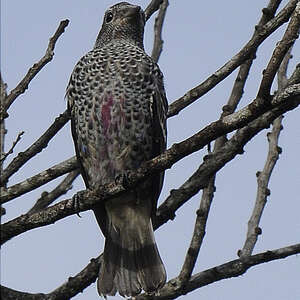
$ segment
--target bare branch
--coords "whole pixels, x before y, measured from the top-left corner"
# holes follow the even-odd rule
[[[278,70],[277,74],[277,78],[278,90],[281,91],[287,86],[288,82],[287,73],[288,63],[292,56],[291,54],[293,46],[292,45],[286,54]]]
[[[48,169],[23,181],[23,182],[16,184],[1,191],[1,203],[5,203],[12,199],[16,198],[43,185],[54,179],[58,177],[74,170],[78,167],[76,157],[73,157]]]
[[[165,18],[167,8],[169,4],[168,0],[163,0],[160,7],[158,15],[155,20],[154,29],[154,43],[151,56],[154,61],[158,62],[160,55],[162,51],[163,44],[162,35],[161,37],[163,25]]]
[[[45,299],[54,300],[65,299],[69,299],[74,296],[81,292],[87,287],[91,284],[96,281],[99,273],[100,262],[101,254],[99,257],[91,259],[89,264],[81,271],[73,277],[69,277],[67,282],[62,285],[50,293],[46,295]]]
[[[18,96],[25,92],[28,86],[31,81],[46,64],[51,61],[54,55],[54,51],[55,45],[58,39],[62,34],[69,23],[69,20],[64,20],[60,22],[60,23],[54,35],[50,38],[49,43],[44,56],[36,63],[30,68],[25,76],[13,90],[9,94],[5,99],[4,108],[3,112],[1,112],[1,120],[4,116],[3,115],[9,108]]]
[[[4,99],[6,98],[7,94],[7,84],[4,83],[1,73],[0,74],[0,111],[3,111],[4,109]],[[4,118],[3,120],[0,120],[0,157],[3,157],[4,153],[4,144],[6,131]],[[2,173],[3,165],[2,161],[1,163],[0,161],[0,173]]]
[[[10,300],[40,300],[45,299],[45,294],[40,293],[38,294],[32,294],[24,292],[17,291],[6,287],[1,285],[0,287],[1,291],[1,299]]]
[[[200,167],[196,171],[180,188],[171,190],[170,194],[166,200],[162,203],[157,212],[157,217],[154,223],[155,228],[166,222],[175,218],[175,211],[185,203],[202,189],[207,186],[209,178],[213,175],[238,154],[242,154],[244,145],[260,131],[263,129],[268,127],[271,122],[283,113],[281,109],[276,108],[264,114],[260,117],[235,133],[233,137],[228,141],[218,150],[215,151],[211,154],[204,157],[204,161]],[[299,98],[298,103],[300,102]]]
[[[2,225],[2,234],[1,238],[3,243],[15,236],[35,228],[51,224],[63,218],[81,211],[85,211],[90,209],[98,203],[120,194],[133,187],[148,176],[169,167],[183,157],[186,152],[190,139],[179,144],[174,145],[163,154],[147,162],[139,168],[133,173],[128,174],[128,181],[125,189],[122,185],[113,183],[105,185],[94,191],[85,190],[76,194],[76,207],[72,199],[65,200],[42,211],[34,214],[26,214],[21,216]],[[267,127],[277,117],[286,111],[300,105],[300,96],[297,100],[292,97],[294,100],[290,102],[285,99],[284,104],[269,111],[237,132],[220,150],[204,158],[204,162],[186,183],[180,189],[171,191],[170,195],[167,199],[160,207],[157,213],[157,217],[153,225],[156,228],[169,220],[174,218],[176,210],[201,189],[207,186],[209,178],[225,165],[229,161],[239,154],[246,143],[261,130]],[[192,139],[192,146],[198,143]],[[275,96],[287,95],[283,92]],[[203,139],[207,139],[204,131]],[[202,144],[202,138],[198,142]],[[300,94],[300,84],[298,93]],[[223,131],[220,135],[224,135]]]
[[[96,204],[128,190],[150,175],[170,167],[184,157],[204,147],[216,139],[214,151],[205,157],[200,167],[182,187],[177,190],[173,190],[168,198],[159,208],[154,223],[155,229],[174,217],[176,210],[200,189],[204,189],[196,219],[192,240],[179,276],[169,281],[158,295],[140,295],[136,299],[172,299],[209,284],[223,279],[241,275],[255,265],[300,253],[300,244],[270,251],[251,256],[252,252],[247,254],[247,260],[240,258],[191,276],[205,233],[206,223],[213,198],[215,173],[238,154],[242,154],[244,145],[273,121],[273,130],[278,129],[274,136],[269,135],[270,149],[273,142],[276,148],[280,127],[275,119],[283,113],[300,105],[300,64],[291,77],[277,94],[270,97],[270,88],[274,80],[274,70],[276,72],[286,50],[286,45],[278,44],[263,77],[258,95],[251,103],[237,112],[233,113],[242,96],[245,83],[257,48],[270,34],[290,18],[292,13],[291,6],[298,4],[298,16],[295,10],[282,41],[292,44],[297,37],[295,29],[300,23],[300,1],[290,0],[287,6],[274,18],[274,14],[281,1],[270,0],[268,7],[263,10],[263,15],[250,42],[231,60],[204,82],[173,103],[170,107],[168,117],[173,116],[215,86],[239,66],[241,66],[228,103],[224,107],[220,120],[214,122],[186,140],[174,145],[161,155],[143,164],[140,168],[129,174],[126,187],[114,183],[103,186],[94,191],[82,191],[76,194],[76,198],[69,199],[47,208],[48,205],[69,189],[78,172],[76,161],[72,162],[73,170],[56,188],[46,195],[44,192],[33,208],[26,214],[2,225],[1,243],[28,230],[50,224],[69,215],[90,209]],[[48,142],[60,128],[46,137],[38,147],[34,144],[23,153],[19,154],[5,170],[0,179],[5,202],[21,195],[55,178],[60,171],[57,167],[69,167],[62,163],[7,189],[6,184],[11,175],[15,173],[32,157],[46,147]],[[71,277],[62,285],[48,294],[32,294],[20,292],[1,286],[1,296],[5,299],[70,299],[96,280],[101,262],[99,258],[93,260],[79,273],[75,277]],[[160,7],[155,23],[155,40],[152,55],[158,61],[162,48],[161,33],[168,1],[164,0],[152,0],[145,11],[147,20]],[[7,108],[1,107],[0,121],[3,120],[3,143],[5,134],[4,119],[7,115],[7,110],[19,95],[25,92],[34,75],[11,102]],[[231,139],[227,141],[226,134],[238,129]],[[62,33],[60,33],[54,42],[50,60],[52,59],[56,41]],[[28,72],[24,79],[35,69],[36,63]],[[271,161],[267,171],[272,172]],[[29,154],[24,159],[24,153]],[[266,185],[263,191],[268,191]],[[288,38],[294,37],[294,41]]]
[[[72,184],[79,174],[79,169],[76,169],[68,174],[62,182],[54,189],[50,192],[43,192],[41,196],[34,205],[28,212],[29,214],[33,213],[38,212],[47,207],[52,203],[59,197],[64,194],[66,194],[71,188],[72,190]]]
[[[267,199],[270,194],[270,190],[268,188],[268,184],[274,167],[278,159],[281,150],[277,145],[280,132],[282,125],[281,126],[282,115],[274,121],[273,126],[272,132],[268,133],[269,150],[266,162],[262,172],[257,172],[257,178],[258,186],[256,199],[255,206],[252,213],[251,217],[248,223],[248,228],[247,237],[244,246],[242,250],[238,252],[239,256],[243,259],[247,259],[252,253],[258,237],[262,232],[261,228],[258,227]]]
[[[68,110],[64,112],[64,113],[57,117],[53,123],[38,140],[37,140],[28,148],[24,152],[20,152],[17,157],[15,157],[12,161],[1,174],[0,181],[0,186],[4,186],[10,177],[14,174],[28,161],[38,153],[42,151],[45,147],[46,148],[49,142],[64,125],[68,122],[69,118]]]
[[[192,103],[205,94],[234,71],[237,67],[241,65],[244,61],[248,59],[251,54],[256,51],[260,44],[278,28],[288,20],[294,10],[298,0],[291,0],[277,15],[276,17],[272,19],[266,24],[257,30],[256,29],[256,33],[242,49],[234,56],[223,66],[201,84],[187,92],[184,96],[173,102],[169,107],[168,116],[171,117],[177,114],[182,110]]]
[[[288,86],[300,83],[300,62],[296,67],[296,68],[291,76],[288,80],[287,85]]]
[[[181,286],[184,287],[189,280],[192,274],[198,255],[201,246],[205,235],[205,230],[209,212],[212,201],[215,188],[214,184],[215,182],[215,176],[212,176],[209,181],[208,185],[203,191],[199,209],[197,211],[197,215],[192,239],[188,250],[186,256],[183,266],[179,275],[178,280]]]
[[[192,240],[189,248],[187,252],[184,264],[178,278],[180,285],[184,286],[189,279],[191,275],[198,256],[198,254],[204,238],[206,225],[210,208],[212,202],[215,189],[215,173],[209,181],[208,186],[203,189],[203,192],[200,207],[198,211]],[[223,108],[222,118],[234,112],[243,95],[243,91],[255,54],[254,52],[251,58],[247,60],[241,65],[232,90],[231,94],[227,103]],[[270,1],[268,7],[263,10],[263,14],[257,26],[261,27],[262,26],[273,17],[281,1]],[[222,136],[217,139],[214,146],[214,152],[215,152],[222,148],[226,141],[226,136]],[[257,33],[255,32],[253,36]]]
[[[268,188],[268,184],[274,167],[278,159],[281,152],[281,148],[278,145],[279,134],[282,129],[282,121],[283,117],[282,115],[274,120],[271,132],[267,134],[268,141],[269,145],[268,155],[262,172],[257,172],[257,180],[258,186],[255,205],[251,216],[248,222],[248,227],[246,239],[242,250],[239,250],[238,253],[241,259],[246,260],[252,253],[259,236],[262,232],[261,228],[259,227],[259,223],[263,213],[264,208],[267,202],[267,198],[270,194],[270,190]],[[288,63],[291,56],[292,47],[290,47],[283,60],[279,68],[278,73],[278,90],[282,91],[288,83],[286,75]]]
[[[248,269],[261,264],[285,258],[300,253],[300,244],[295,244],[289,246],[260,253],[249,257],[249,260],[245,263],[239,259],[233,260],[228,262],[203,271],[192,276],[187,285],[183,288],[178,282],[178,278],[171,279],[160,291],[160,294],[156,296],[143,294],[136,297],[136,300],[159,300],[174,299],[180,296],[188,293],[199,288],[221,280],[239,276],[247,272]],[[3,299],[12,300],[51,300],[68,299],[82,291],[86,287],[96,280],[100,265],[100,261],[99,257],[94,259],[79,273],[74,278],[69,278],[68,282],[49,294],[30,294],[17,291],[1,286],[1,295]]]
[[[5,136],[7,132],[5,125],[5,119],[0,120],[0,158],[4,156],[4,149]],[[2,78],[1,72],[0,74],[0,111],[3,111],[4,107],[4,100],[7,95],[7,90],[6,92],[7,87]],[[2,216],[5,215],[6,211],[2,206],[1,204],[0,206],[0,224],[2,224]],[[3,161],[1,161],[0,164],[0,174],[2,174],[3,170]],[[1,184],[0,186],[0,194],[1,192]]]
[[[17,136],[16,140],[13,143],[11,147],[7,153],[3,153],[1,156],[0,163],[2,164],[7,157],[11,154],[12,154],[15,147],[21,139],[22,135],[26,132],[22,131],[17,135]]]
[[[152,0],[145,10],[145,14],[146,22],[152,15],[152,14],[156,12],[159,8],[159,7],[163,1],[164,0]]]
[[[282,259],[300,253],[300,244],[295,244],[289,246],[260,253],[249,257],[249,259],[246,264],[242,260],[238,259],[225,263],[203,271],[192,276],[191,278],[183,288],[178,282],[178,278],[171,279],[160,291],[158,296],[142,294],[136,297],[136,300],[151,299],[153,300],[174,299],[181,295],[184,295],[203,286],[225,279],[239,276],[245,273],[248,269],[260,264]],[[1,293],[2,299],[13,300],[51,300],[68,299],[77,294],[96,280],[100,264],[100,257],[94,259],[80,272],[75,277],[70,277],[66,283],[49,294],[30,294],[17,291],[1,286]]]

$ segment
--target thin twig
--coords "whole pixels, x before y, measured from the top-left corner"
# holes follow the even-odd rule
[[[76,169],[78,166],[76,157],[73,157],[45,170],[36,175],[33,176],[19,183],[7,188],[2,191],[0,199],[1,199],[1,203],[5,203],[20,196],[37,188],[59,177]]]
[[[291,0],[278,14],[267,23],[259,29],[254,37],[250,39],[248,43],[234,56],[224,65],[202,83],[189,91],[186,94],[175,101],[169,106],[168,115],[170,117],[177,115],[179,112],[191,104],[209,91],[213,88],[220,82],[228,76],[239,66],[248,59],[251,54],[255,51],[260,44],[278,28],[287,21],[293,12],[298,1],[299,0]]]
[[[0,120],[0,158],[3,157],[4,153],[4,150],[5,136],[7,132],[5,125],[5,119]],[[0,111],[3,111],[4,109],[4,100],[7,95],[7,84],[4,83],[1,73],[0,74]],[[0,224],[2,224],[1,220],[3,215],[5,215],[6,212],[4,208],[0,204]],[[3,161],[0,161],[0,174],[2,174],[3,170]],[[0,195],[1,193],[1,184],[0,186]]]
[[[242,250],[238,250],[238,254],[242,260],[247,260],[253,252],[254,248],[259,236],[262,232],[261,228],[259,227],[259,223],[263,213],[263,211],[267,202],[267,198],[270,194],[270,190],[268,188],[268,184],[272,174],[273,169],[278,159],[281,152],[281,148],[278,145],[279,134],[282,129],[282,121],[283,117],[282,115],[277,118],[273,121],[272,131],[267,134],[269,146],[267,158],[262,172],[257,172],[257,183],[258,185],[256,199],[252,214],[248,222],[248,228],[245,242]],[[291,56],[292,47],[290,47],[283,60],[279,68],[277,76],[278,76],[278,91],[282,91],[284,89],[288,82],[286,74],[287,70],[288,63]]]
[[[64,20],[62,21],[61,21],[54,35],[50,38],[49,43],[44,56],[36,63],[30,68],[25,76],[19,83],[9,94],[5,99],[4,106],[4,111],[2,112],[6,112],[18,96],[25,92],[28,87],[28,86],[31,81],[46,64],[51,61],[54,55],[54,51],[55,45],[58,39],[62,34],[65,30],[69,23],[69,20]],[[3,118],[3,116],[0,117]]]
[[[163,45],[162,34],[162,30],[165,18],[167,8],[169,4],[168,0],[163,0],[160,7],[159,12],[155,20],[154,29],[154,43],[151,56],[154,61],[157,63],[161,54]]]
[[[19,132],[16,139],[13,143],[11,147],[7,153],[3,153],[2,157],[1,155],[0,163],[3,163],[6,158],[11,154],[12,154],[15,147],[21,139],[22,135],[26,132],[22,131],[20,132]]]
[[[223,112],[221,118],[225,116],[234,112],[236,108],[242,97],[246,81],[248,77],[249,72],[253,62],[256,56],[257,47],[253,52],[250,58],[247,60],[240,66],[239,71],[234,84],[232,90],[230,97],[227,103],[223,108]],[[262,15],[258,23],[255,27],[255,30],[251,38],[253,38],[259,34],[261,28],[269,21],[273,18],[282,0],[270,0],[269,4],[264,8],[262,10]]]
[[[91,259],[89,264],[86,267],[73,277],[69,277],[67,281],[59,287],[53,291],[48,294],[45,299],[53,300],[55,299],[59,300],[60,299],[69,299],[73,297],[96,281],[99,274],[99,269],[101,265],[100,260],[101,262],[101,254],[99,257]]]
[[[66,194],[71,188],[72,190],[72,184],[79,174],[79,169],[75,169],[77,170],[72,171],[65,177],[61,183],[50,192],[43,192],[41,196],[36,202],[32,208],[28,211],[29,214],[32,213],[38,212],[47,207],[52,203],[59,197],[62,195]]]
[[[194,230],[191,242],[186,255],[185,260],[179,275],[178,280],[183,288],[189,280],[192,274],[199,252],[201,246],[205,235],[205,230],[209,212],[215,189],[214,183],[215,181],[215,176],[212,176],[209,181],[208,185],[203,191],[199,209],[197,211],[197,215],[195,223]]]
[[[69,120],[69,115],[68,111],[63,112],[65,113],[59,115],[47,130],[29,147],[23,152],[20,152],[5,169],[1,174],[0,181],[0,186],[3,186],[13,174],[14,174],[27,162],[33,157],[35,157],[37,153],[41,152],[45,148],[46,148],[49,142],[56,134]]]
[[[4,83],[1,73],[0,74],[0,111],[3,111],[4,109],[4,99],[6,98],[7,94],[7,84]],[[0,158],[4,156],[4,146],[6,130],[5,125],[5,120],[3,119],[1,120],[0,121]],[[0,174],[2,174],[3,168],[3,163],[4,162],[0,161]]]
[[[152,14],[158,10],[160,5],[163,1],[164,0],[152,0],[145,10],[145,14],[146,22],[152,15]]]
[[[287,72],[289,61],[290,60],[292,56],[291,54],[293,47],[292,45],[286,54],[278,70],[277,74],[277,78],[278,90],[281,91],[286,87],[288,83]]]

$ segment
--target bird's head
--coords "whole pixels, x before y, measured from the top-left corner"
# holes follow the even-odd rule
[[[95,48],[97,47],[101,47],[115,40],[126,40],[130,42],[135,44],[143,49],[143,38],[145,22],[145,16],[143,11],[140,6],[136,6],[125,2],[121,2],[117,4],[110,7],[105,13],[103,23],[95,44]]]

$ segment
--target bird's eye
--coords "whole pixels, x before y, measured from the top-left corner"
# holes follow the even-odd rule
[[[107,23],[111,22],[113,18],[113,14],[110,12],[108,12],[106,16],[106,20],[105,18],[106,22]]]

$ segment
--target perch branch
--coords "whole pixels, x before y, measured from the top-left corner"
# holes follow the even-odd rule
[[[200,190],[206,186],[209,178],[229,161],[241,152],[242,147],[254,136],[261,130],[269,126],[272,121],[281,114],[286,111],[294,108],[300,104],[300,97],[294,99],[293,94],[287,93],[277,93],[277,97],[283,97],[284,104],[266,113],[256,120],[236,133],[220,150],[206,157],[203,163],[193,176],[184,184],[184,187],[178,190],[173,190],[168,198],[160,207],[158,211],[154,226],[156,228],[170,219],[174,218],[175,212],[180,206]],[[8,222],[2,225],[2,243],[3,243],[15,236],[35,228],[53,223],[67,216],[83,211],[91,209],[94,205],[100,201],[104,201],[127,190],[120,184],[111,183],[100,187],[99,190],[79,192],[76,195],[77,204],[75,208],[73,199],[64,200],[40,212],[33,214],[26,214]],[[189,139],[181,143],[180,147],[173,146],[161,155],[145,163],[133,173],[128,174],[128,182],[126,188],[129,189],[135,186],[139,182],[151,174],[164,170],[185,156],[186,152],[186,147],[190,147],[190,140],[194,146],[196,141]],[[202,137],[198,142],[202,145],[202,138],[204,146],[208,143],[206,141],[207,135],[204,130]],[[289,102],[285,95],[289,95],[293,100]],[[300,95],[300,85],[297,93]],[[223,130],[219,135],[224,135]]]

